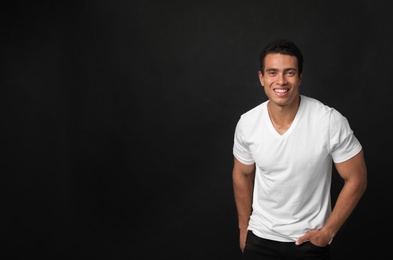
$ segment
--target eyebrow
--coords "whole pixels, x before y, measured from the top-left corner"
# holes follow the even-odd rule
[[[276,71],[280,69],[272,68],[266,68],[266,71]],[[282,71],[294,70],[296,71],[299,69],[295,68],[286,68]]]
[[[294,71],[298,71],[298,69],[296,68],[285,68],[283,71],[285,72],[293,70]],[[264,70],[268,72],[273,71],[279,71],[279,69],[273,68],[268,68]]]

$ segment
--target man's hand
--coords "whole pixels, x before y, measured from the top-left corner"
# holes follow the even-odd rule
[[[331,240],[330,235],[326,232],[324,232],[320,230],[311,230],[301,237],[295,242],[296,245],[300,245],[305,242],[309,241],[313,244],[320,247],[324,247],[328,245],[328,244]]]

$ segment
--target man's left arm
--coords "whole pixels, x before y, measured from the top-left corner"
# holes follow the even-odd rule
[[[339,194],[332,212],[325,225],[321,229],[310,231],[296,241],[297,246],[304,242],[309,241],[318,246],[326,246],[335,236],[341,227],[349,217],[365,192],[367,185],[367,171],[363,149],[357,155],[346,161],[340,163],[336,163],[335,166],[339,174],[344,181],[344,184]]]

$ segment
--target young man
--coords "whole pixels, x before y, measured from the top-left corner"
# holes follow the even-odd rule
[[[361,144],[354,135],[346,118],[336,110],[315,99],[299,94],[299,87],[302,79],[303,55],[299,49],[293,42],[279,39],[270,43],[260,52],[260,69],[258,73],[260,82],[267,96],[268,100],[243,114],[238,121],[235,132],[233,150],[234,157],[233,176],[234,195],[237,209],[240,233],[240,248],[243,253],[242,259],[259,259],[263,260],[284,259],[330,259],[330,244],[342,225],[348,218],[365,192],[367,184],[367,171]],[[333,210],[331,206],[330,189],[333,163],[344,182]]]

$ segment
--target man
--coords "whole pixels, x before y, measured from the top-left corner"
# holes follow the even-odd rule
[[[361,144],[354,135],[346,118],[333,108],[327,106],[315,99],[299,94],[299,87],[302,79],[303,55],[299,49],[293,42],[279,39],[269,43],[260,53],[260,62],[259,79],[268,100],[243,114],[236,125],[233,149],[234,156],[233,177],[234,194],[238,215],[240,234],[240,248],[243,253],[242,259],[260,259],[264,260],[283,259],[330,259],[330,244],[340,228],[348,218],[365,192],[367,184],[367,171]],[[333,162],[344,183],[333,209],[331,207],[330,188]]]

